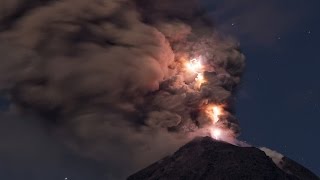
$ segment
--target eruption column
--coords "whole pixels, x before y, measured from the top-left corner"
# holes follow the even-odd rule
[[[223,105],[211,104],[206,108],[206,110],[208,117],[212,120],[209,130],[210,128],[210,134],[212,138],[216,139],[220,139],[223,131],[221,128],[217,128],[217,125],[216,125],[220,119],[220,116],[223,115],[223,110],[224,112]],[[186,65],[187,69],[192,73],[197,73],[197,77],[195,79],[195,85],[198,90],[200,89],[202,84],[206,82],[206,81],[203,74],[204,72],[204,67],[199,58],[195,58],[189,61]]]
[[[223,129],[217,127],[217,123],[219,122],[220,118],[220,116],[224,114],[224,112],[223,105],[209,105],[207,111],[208,115],[212,121],[212,123],[210,129],[210,133],[211,137],[218,140],[219,138],[220,140],[223,133]]]
[[[226,108],[221,104],[231,98],[236,87],[239,83],[245,64],[243,55],[240,50],[238,43],[217,33],[198,0],[185,1],[181,0],[86,0],[76,1],[72,0],[44,1],[15,0],[14,3],[1,3],[0,23],[0,51],[1,57],[0,76],[1,92],[10,102],[22,119],[27,115],[39,119],[39,126],[47,128],[72,150],[88,158],[105,162],[112,173],[116,174],[113,179],[125,179],[117,176],[121,176],[131,169],[138,169],[171,152],[196,135],[206,135],[223,140],[229,135],[236,135],[239,131],[238,122]],[[221,112],[213,109],[214,105],[221,106]],[[147,158],[138,158],[142,154]]]

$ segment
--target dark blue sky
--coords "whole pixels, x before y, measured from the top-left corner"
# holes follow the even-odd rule
[[[236,108],[242,131],[241,139],[258,146],[264,146],[277,151],[293,159],[309,168],[319,175],[320,171],[320,145],[319,141],[320,113],[320,77],[319,73],[320,61],[320,13],[318,9],[320,5],[320,1],[312,0],[305,1],[299,0],[286,1],[266,0],[255,2],[230,0],[221,2],[225,8],[221,13],[213,13],[212,16],[225,32],[233,34],[240,42],[243,51],[247,58],[247,66],[242,85],[238,95]]]

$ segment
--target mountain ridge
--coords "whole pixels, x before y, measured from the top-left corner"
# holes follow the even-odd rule
[[[280,169],[266,154],[258,148],[254,147],[240,147],[222,141],[218,141],[208,137],[198,137],[183,146],[172,155],[168,156],[138,172],[128,177],[128,180],[178,180],[212,180],[251,179],[258,180],[262,179],[271,180],[285,179],[290,180],[319,180],[319,178],[310,171],[292,160],[284,156],[283,165],[284,170]]]

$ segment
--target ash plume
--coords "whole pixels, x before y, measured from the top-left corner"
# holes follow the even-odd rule
[[[201,132],[210,121],[201,110],[203,106],[210,103],[227,104],[227,113],[223,116],[219,125],[233,132],[235,137],[239,132],[238,123],[233,114],[233,95],[240,80],[244,65],[244,58],[236,42],[216,32],[213,25],[206,17],[204,12],[196,0],[188,1],[177,0],[173,1],[121,0],[17,0],[13,1],[1,0],[0,27],[0,52],[1,56],[0,79],[0,90],[9,95],[12,102],[23,112],[39,116],[48,126],[54,135],[60,138],[68,146],[80,154],[107,163],[110,171],[116,176],[136,170],[166,155]],[[205,62],[204,83],[197,89],[192,81],[196,76],[187,74],[184,69],[184,62],[199,56]]]

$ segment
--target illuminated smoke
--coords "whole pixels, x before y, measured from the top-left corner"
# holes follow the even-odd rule
[[[190,60],[187,64],[186,67],[187,65],[188,70],[194,73],[199,73],[203,71],[203,66],[200,60],[200,59],[195,58],[195,59]]]
[[[205,105],[207,106],[205,112],[206,110],[207,115],[212,122],[211,123],[210,122],[208,127],[210,136],[215,139],[220,140],[224,130],[218,127],[217,126],[218,121],[219,123],[220,117],[224,115],[224,105],[211,104],[209,105]],[[198,75],[197,76],[194,81],[195,81],[196,90],[201,90],[201,85],[206,82],[205,78],[204,78],[203,74],[205,71],[204,66],[200,58],[195,58],[186,63],[187,70],[188,68],[188,73],[195,73]]]
[[[212,128],[211,131],[211,136],[215,139],[219,140],[221,136],[222,132],[222,130],[218,128]]]
[[[197,1],[171,0],[80,0],[40,1],[26,1],[6,1],[1,8],[7,9],[0,14],[0,45],[1,63],[0,90],[8,94],[13,104],[22,111],[40,117],[45,125],[69,147],[81,155],[107,163],[107,168],[115,175],[126,175],[168,154],[197,135],[210,135],[211,128],[219,128],[219,132],[213,130],[213,137],[236,137],[239,132],[238,122],[233,113],[233,95],[239,83],[244,67],[244,58],[236,42],[219,34],[205,16]],[[211,108],[209,116],[206,109],[213,105],[224,105],[221,113]]]
[[[210,107],[212,110],[212,115],[211,115],[214,122],[214,124],[218,122],[220,118],[221,115],[223,115],[223,107],[218,105],[212,105],[214,106]]]
[[[198,73],[196,79],[195,78],[196,84],[196,88],[199,89],[200,89],[202,84],[206,82],[206,79],[205,81],[204,77],[202,73]]]

